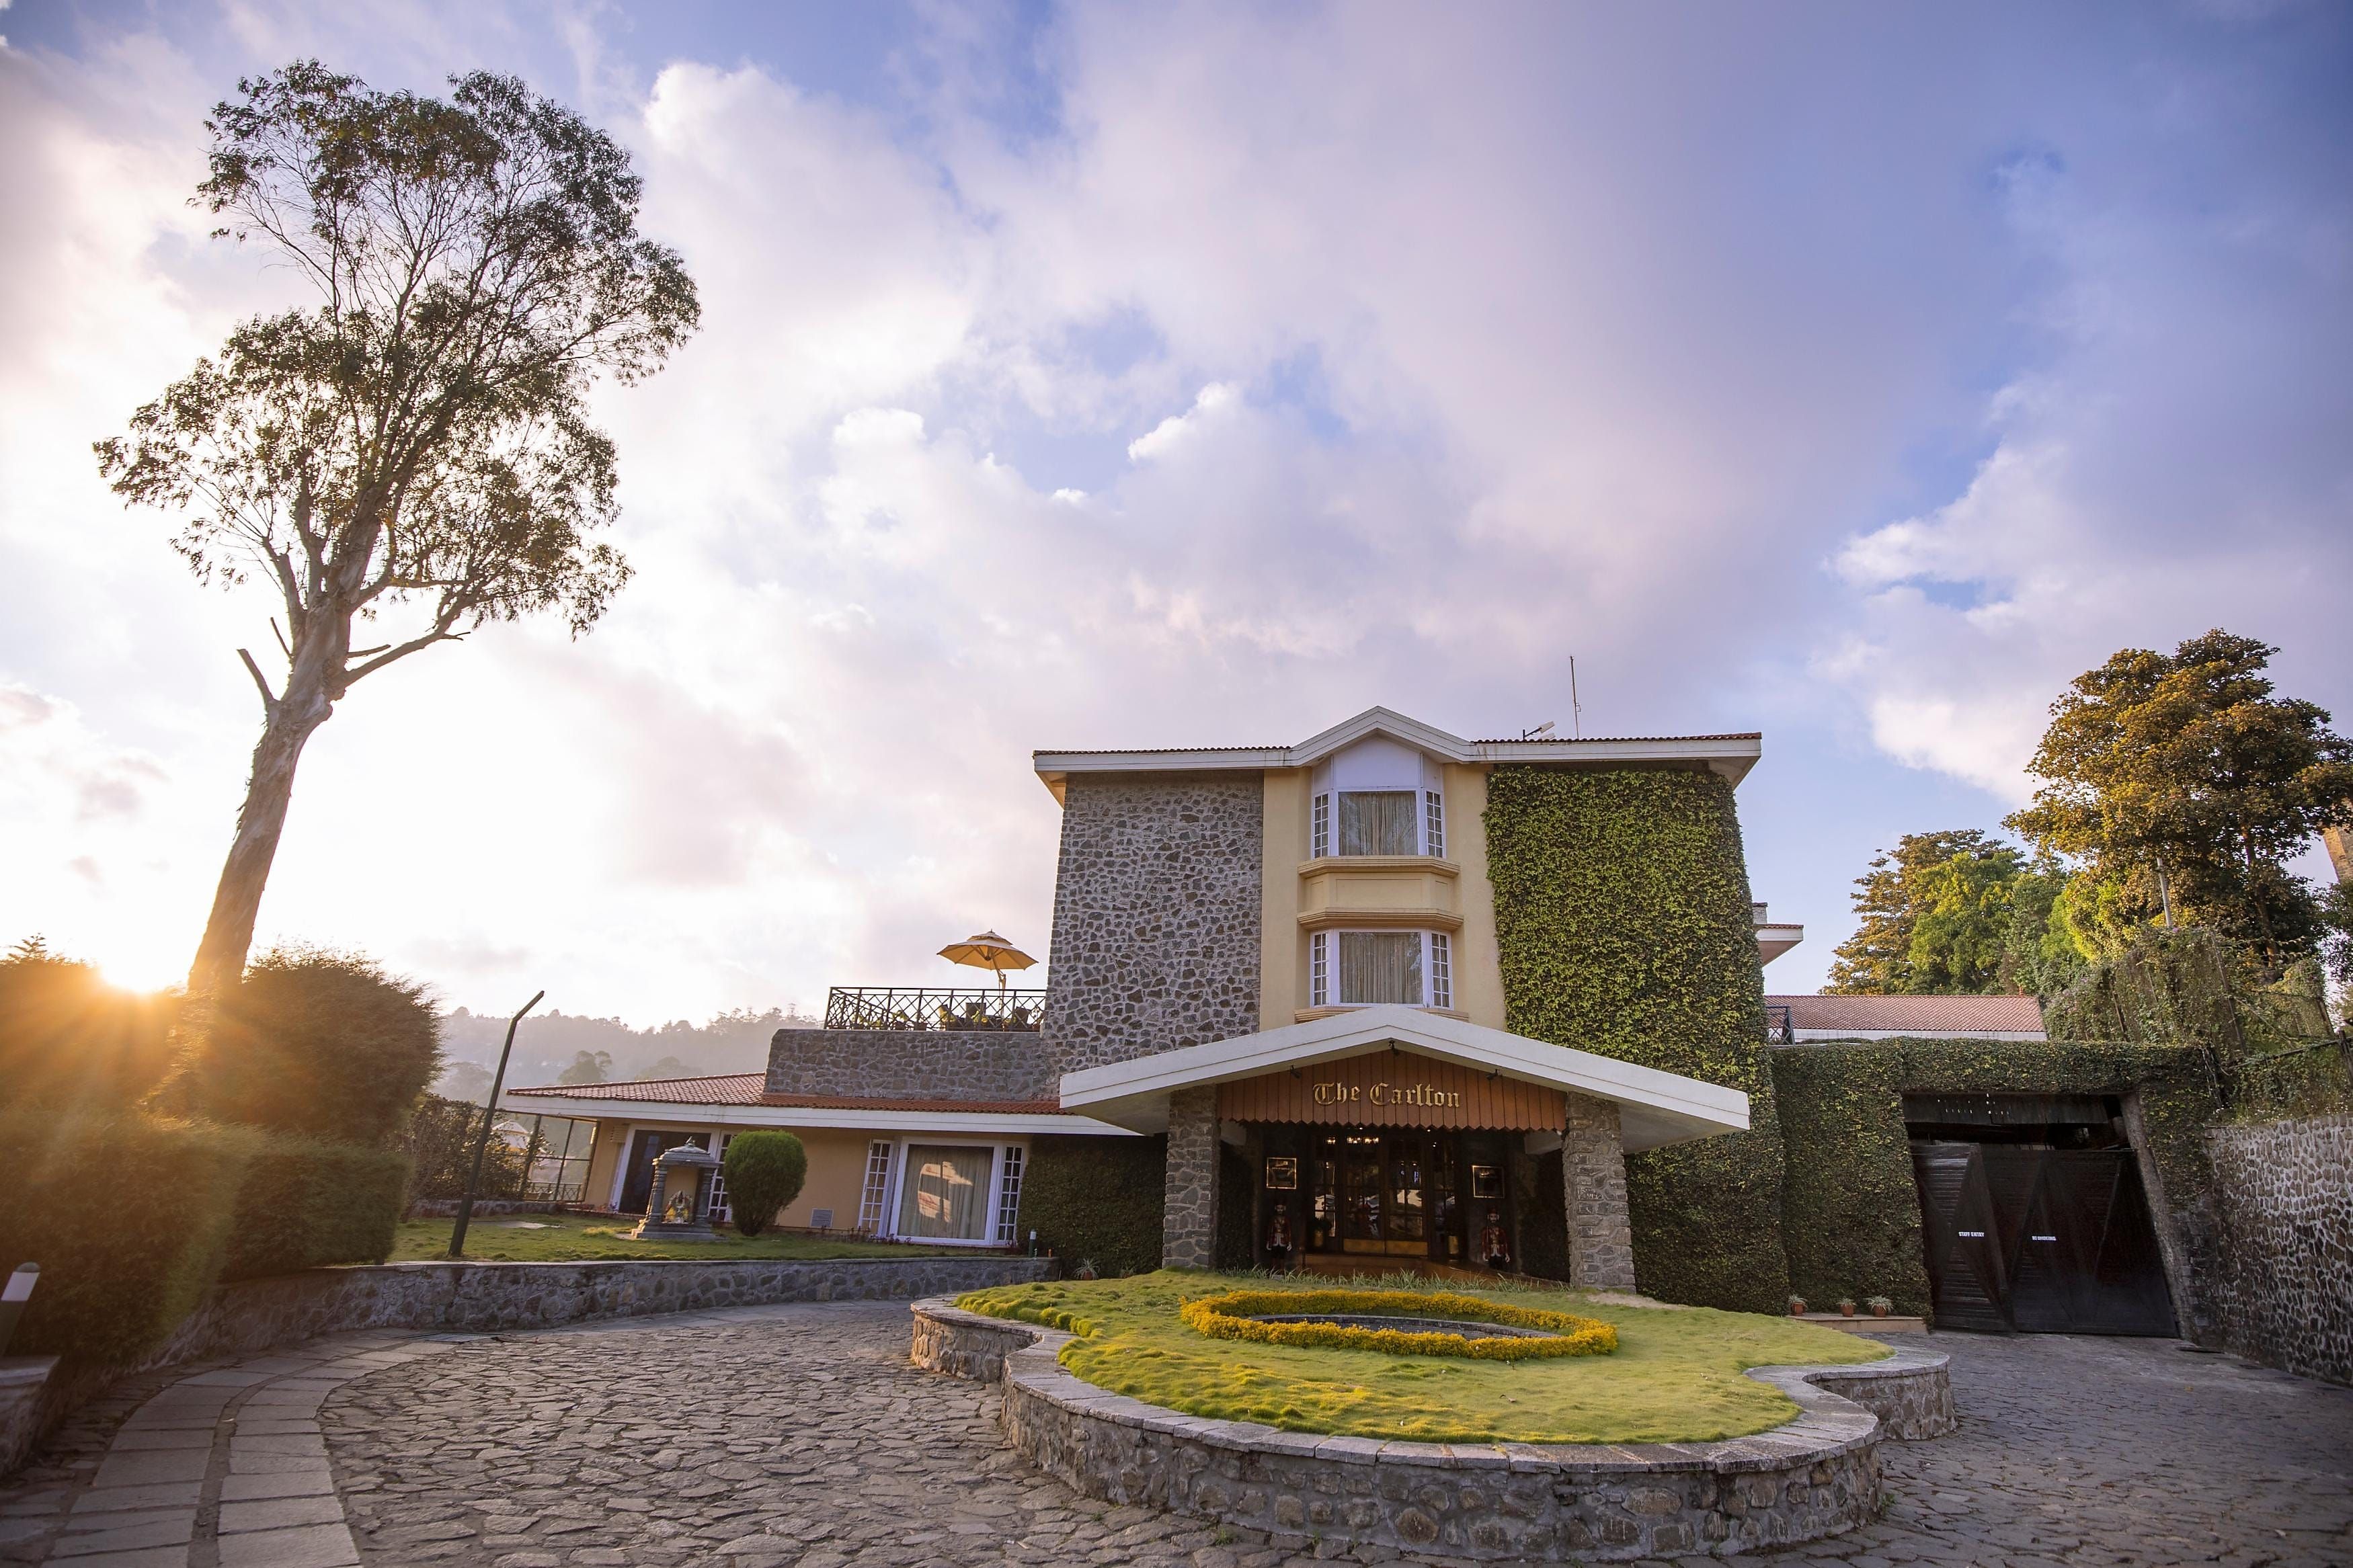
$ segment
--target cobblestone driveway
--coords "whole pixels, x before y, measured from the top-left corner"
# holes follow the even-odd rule
[[[786,1306],[459,1342],[416,1340],[367,1351],[385,1363],[327,1394],[320,1422],[357,1556],[369,1566],[437,1562],[533,1568],[590,1564],[1190,1564],[1201,1568],[1262,1568],[1293,1560],[1261,1539],[1080,1498],[996,1446],[992,1394],[910,1368],[902,1305]],[[1836,1541],[1746,1562],[1770,1563],[2264,1564],[2353,1563],[2353,1392],[2179,1351],[2168,1342],[1937,1336],[1951,1354],[1964,1430],[1936,1442],[1883,1448],[1892,1502],[1884,1521]],[[280,1554],[214,1548],[205,1521],[171,1561],[207,1568]],[[2,1559],[68,1561],[69,1536],[21,1539]],[[0,1490],[0,1515],[32,1523],[37,1492]]]

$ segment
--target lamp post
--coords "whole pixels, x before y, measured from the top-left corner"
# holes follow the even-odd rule
[[[484,1123],[477,1142],[467,1186],[456,1217],[448,1255],[452,1258],[461,1258],[495,1114],[496,1104],[501,1089],[520,1018],[528,1014],[545,995],[543,988],[511,1019],[486,1108]]]

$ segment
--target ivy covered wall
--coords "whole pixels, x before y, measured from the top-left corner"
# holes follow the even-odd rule
[[[1159,1268],[1164,1238],[1166,1136],[1127,1138],[1049,1135],[1031,1138],[1021,1189],[1017,1233],[1026,1247],[1029,1230],[1036,1229],[1041,1252],[1050,1248],[1070,1270],[1084,1259],[1108,1279]]]
[[[1627,1163],[1637,1277],[1642,1291],[1671,1301],[1779,1312],[1789,1287],[1782,1237],[1783,1149],[1766,1047],[1762,992],[1742,845],[1730,782],[1712,773],[1653,771],[1570,772],[1504,765],[1490,777],[1485,824],[1508,1026],[1515,1033],[1738,1089],[1750,1096],[1751,1131],[1634,1154]]]
[[[2214,1250],[2212,1175],[2203,1137],[2218,1109],[2205,1055],[2194,1047],[2156,1044],[1898,1039],[1797,1045],[1771,1050],[1770,1063],[1787,1152],[1783,1204],[1791,1289],[1813,1304],[1883,1293],[1902,1314],[1928,1315],[1929,1289],[1922,1247],[1920,1212],[1902,1104],[1904,1093],[2138,1094],[2140,1139],[2157,1170],[2167,1219],[2188,1256],[2196,1300],[2175,1302],[2185,1329],[2207,1324],[2211,1311],[2196,1285],[2209,1277]]]

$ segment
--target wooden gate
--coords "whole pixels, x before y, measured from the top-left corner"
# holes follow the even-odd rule
[[[2129,1150],[2059,1150],[2007,1144],[1916,1141],[1912,1147],[1936,1327],[1995,1331],[2169,1335],[2178,1331],[2138,1169]]]

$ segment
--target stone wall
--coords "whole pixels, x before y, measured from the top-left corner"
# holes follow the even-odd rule
[[[2353,1116],[2340,1115],[2212,1128],[2206,1139],[2215,1174],[2215,1275],[2204,1291],[2224,1343],[2236,1353],[2290,1372],[2353,1384]]]
[[[1064,801],[1044,1036],[1054,1075],[1255,1032],[1259,1024],[1263,787],[1257,773],[1071,776]]]
[[[1164,1184],[1163,1268],[1208,1269],[1216,1265],[1218,1179],[1220,1150],[1214,1086],[1175,1090],[1171,1095]]]
[[[1625,1163],[1617,1104],[1574,1092],[1567,1095],[1567,1125],[1561,1156],[1567,1245],[1568,1282],[1580,1289],[1632,1290],[1636,1285]]]
[[[1877,1517],[1881,1496],[1876,1445],[1905,1425],[1926,1436],[1952,1427],[1946,1356],[1910,1349],[1869,1368],[1757,1368],[1749,1373],[1798,1403],[1799,1417],[1766,1434],[1718,1442],[1664,1445],[1426,1444],[1280,1431],[1264,1426],[1192,1417],[1105,1392],[1066,1373],[1055,1359],[1068,1334],[973,1315],[938,1300],[915,1304],[912,1354],[917,1364],[965,1376],[1003,1376],[1000,1417],[1010,1443],[1034,1463],[1095,1500],[1177,1511],[1275,1535],[1275,1545],[1302,1553],[1353,1545],[1488,1562],[1566,1562],[1734,1554],[1841,1533]],[[1008,1350],[1014,1334],[1034,1342]],[[1841,1393],[1817,1386],[1836,1377]]]
[[[895,1099],[1026,1100],[1053,1099],[1057,1086],[1041,1034],[1037,1031],[915,1031],[781,1029],[773,1035],[765,1089],[772,1094],[857,1095]]]

